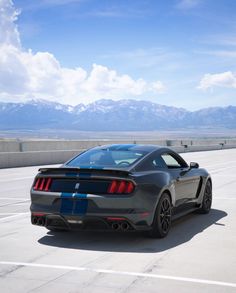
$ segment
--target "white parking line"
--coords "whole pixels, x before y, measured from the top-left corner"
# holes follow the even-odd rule
[[[41,264],[37,263],[15,262],[4,261],[0,261],[0,265],[21,266],[32,267],[36,267],[48,269],[70,270],[79,271],[87,271],[99,273],[108,274],[122,275],[139,277],[150,278],[162,279],[185,282],[196,283],[211,285],[221,286],[228,287],[232,287],[236,288],[236,283],[225,282],[209,280],[205,279],[190,278],[182,277],[178,277],[166,275],[153,274],[145,273],[133,272],[123,271],[107,270],[101,269],[97,269],[82,267],[69,266],[57,265]]]
[[[3,215],[19,215],[26,214],[26,212],[5,212],[1,213],[0,211],[0,216]]]
[[[227,165],[228,166],[234,163],[236,163],[236,162],[234,159],[233,161],[227,162],[222,162],[214,164],[211,164],[207,165],[209,164],[204,165],[204,168],[208,168],[206,169],[211,168],[215,168],[221,166]]]
[[[29,201],[30,199],[29,198],[25,198],[11,197],[0,197],[0,200],[14,200]]]
[[[3,223],[3,222],[7,222],[12,219],[27,215],[31,214],[28,212],[24,212],[20,213],[0,213],[0,217],[2,215],[11,215],[3,218],[0,218],[0,222]]]
[[[1,182],[9,182],[21,180],[27,179],[31,179],[35,177],[36,176],[30,176],[26,177],[14,178],[9,179],[5,180],[7,179],[1,180],[0,181]]]
[[[21,174],[19,173],[9,173],[5,174],[2,172],[1,172],[0,176],[2,177],[0,178],[4,177],[17,176],[21,176]],[[1,169],[1,171],[2,171],[5,169]]]
[[[214,197],[214,201],[215,199],[222,200],[236,200],[236,196],[235,198],[231,197],[232,198],[226,197]]]
[[[212,175],[216,175],[223,171],[224,171],[235,168],[235,166],[230,166],[226,167],[218,168],[215,170],[216,169],[212,170],[209,168],[207,168],[210,174]]]

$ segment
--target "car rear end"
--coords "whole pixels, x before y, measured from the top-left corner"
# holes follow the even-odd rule
[[[144,230],[150,229],[155,205],[155,199],[151,190],[147,185],[142,183],[142,177],[138,176],[127,170],[109,169],[86,169],[61,167],[63,168],[52,168],[40,169],[31,189],[31,221],[33,225],[44,226],[50,229],[110,229],[119,231]]]

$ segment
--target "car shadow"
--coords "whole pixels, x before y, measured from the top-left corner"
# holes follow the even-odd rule
[[[173,222],[171,231],[166,238],[160,239],[155,239],[149,238],[146,234],[138,232],[128,232],[122,233],[112,232],[92,231],[52,232],[50,231],[44,236],[38,240],[39,243],[44,245],[71,249],[75,249],[96,251],[119,252],[132,252],[151,253],[164,251],[182,244],[190,240],[199,233],[207,233],[207,228],[213,225],[217,225],[224,226],[224,224],[218,221],[227,216],[227,213],[221,210],[216,209],[212,209],[209,214],[204,215],[193,213],[183,217],[180,219]]]

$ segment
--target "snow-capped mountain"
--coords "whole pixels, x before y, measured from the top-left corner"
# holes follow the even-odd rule
[[[180,129],[202,127],[207,127],[214,128],[219,127],[232,128],[236,129],[236,106],[207,108],[192,112],[186,110],[181,108],[166,106],[147,101],[127,100],[114,101],[112,100],[102,99],[87,105],[81,104],[76,106],[64,105],[57,103],[40,100],[35,100],[25,103],[0,103],[0,129],[5,130],[16,129],[54,129],[94,131],[104,131],[108,130],[113,131],[136,131],[155,130]]]

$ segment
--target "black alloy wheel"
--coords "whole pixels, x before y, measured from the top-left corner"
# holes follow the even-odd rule
[[[167,193],[163,193],[161,197],[157,206],[154,218],[152,225],[152,228],[150,232],[150,236],[154,238],[161,238],[165,237],[168,233],[170,229],[171,225],[171,218],[172,208],[170,198],[168,194]]]
[[[198,209],[199,213],[205,214],[209,213],[209,212],[211,208],[212,202],[212,185],[210,180],[209,179],[206,183],[206,184],[203,197],[202,204],[199,210]]]

